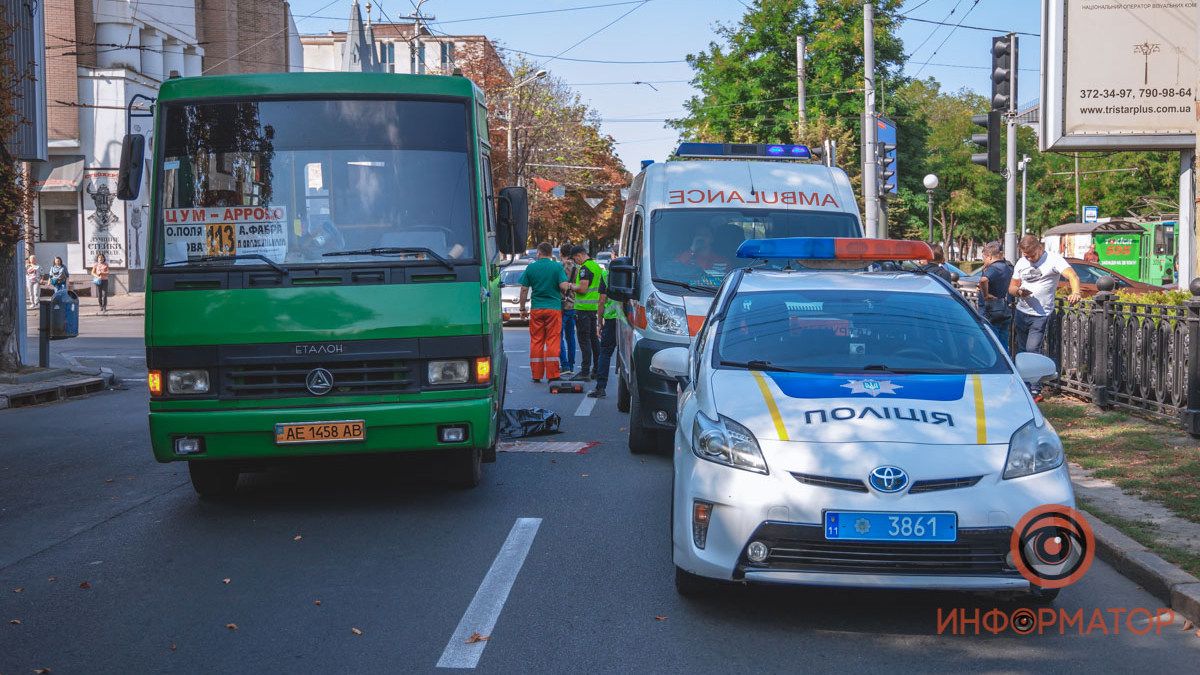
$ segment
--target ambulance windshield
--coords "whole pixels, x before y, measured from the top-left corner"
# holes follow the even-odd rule
[[[740,244],[748,239],[812,236],[819,237],[860,237],[861,233],[858,221],[852,214],[819,211],[754,209],[662,209],[654,211],[651,218],[652,273],[654,278],[692,286],[716,288],[731,270],[751,264],[752,260],[737,258],[735,254]]]

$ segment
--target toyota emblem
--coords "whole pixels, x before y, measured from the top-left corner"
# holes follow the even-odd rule
[[[315,368],[308,373],[305,381],[307,390],[312,394],[316,396],[321,396],[330,392],[334,384],[333,374],[325,368]]]
[[[908,485],[909,480],[905,471],[895,466],[882,466],[873,470],[869,477],[869,481],[872,487],[879,492],[888,493],[895,493],[904,490]]]

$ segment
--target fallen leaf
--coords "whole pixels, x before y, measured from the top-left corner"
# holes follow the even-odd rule
[[[173,652],[177,650],[177,646],[176,643],[172,642],[169,646],[169,650]]]
[[[86,581],[81,582],[79,586],[80,589],[82,589],[86,590],[91,588],[91,586],[90,582]]]
[[[490,639],[490,636],[484,636],[477,632],[473,632],[467,639],[465,642],[468,644],[472,644],[487,641]]]
[[[668,617],[664,615],[657,615],[653,618],[657,621],[663,621],[667,620]]]
[[[105,483],[113,483],[114,481],[114,479],[110,478],[109,479],[105,479]]]
[[[318,599],[316,600],[314,600],[314,605],[319,606],[322,604],[322,601]]]
[[[223,578],[222,580],[223,584],[227,585],[231,583],[231,579],[229,578]]]
[[[21,625],[21,620],[19,619],[14,618],[9,621],[10,624],[15,625]]]
[[[24,591],[23,587],[17,587],[12,590],[12,592],[16,593],[20,593]]]
[[[582,472],[581,477],[589,477],[589,474],[585,473],[583,473]]]
[[[351,631],[354,635],[359,636],[363,634],[362,630],[356,627],[352,627]]]
[[[230,630],[236,631],[238,628],[237,624],[233,623],[227,623],[225,627]]]
[[[297,535],[293,537],[293,541],[300,541],[302,540],[302,536],[301,535]]]

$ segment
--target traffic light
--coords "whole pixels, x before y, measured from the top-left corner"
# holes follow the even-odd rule
[[[994,37],[992,41],[992,64],[991,75],[992,85],[991,110],[1006,112],[1015,111],[1017,95],[1017,65],[1018,61],[1017,44],[1017,35],[1009,34],[1004,36]]]
[[[884,196],[897,193],[897,186],[895,166],[896,160],[896,145],[892,143],[879,142],[875,145],[877,154],[876,162],[877,182],[878,187],[877,194]]]
[[[970,142],[980,147],[984,152],[972,154],[971,159],[972,163],[986,166],[989,171],[1000,173],[1000,132],[1003,121],[1002,111],[992,110],[991,112],[972,116],[972,123],[985,128],[987,132],[972,134]]]

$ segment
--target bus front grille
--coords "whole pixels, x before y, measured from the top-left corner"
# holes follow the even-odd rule
[[[407,362],[387,358],[388,360],[350,361],[300,366],[293,364],[270,365],[260,364],[223,368],[222,396],[228,398],[267,398],[312,396],[317,395],[307,387],[309,375],[316,369],[323,368],[331,375],[332,385],[323,395],[343,395],[396,393],[417,390],[417,383]]]

